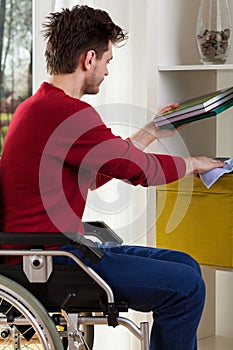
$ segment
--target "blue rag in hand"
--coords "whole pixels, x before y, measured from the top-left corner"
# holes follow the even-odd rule
[[[227,173],[229,173],[233,171],[233,158],[231,158],[225,161],[225,163],[227,164],[220,168],[216,168],[201,174],[200,173],[200,177],[205,186],[209,189],[220,177]]]

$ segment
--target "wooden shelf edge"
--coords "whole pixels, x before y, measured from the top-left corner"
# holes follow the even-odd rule
[[[216,335],[214,336],[212,336],[198,340],[198,350],[213,350],[211,349],[220,350],[231,350],[233,347],[233,337],[229,337]]]
[[[223,271],[233,272],[233,267],[216,266],[214,265],[201,265],[201,268],[204,269],[210,269],[214,270]]]

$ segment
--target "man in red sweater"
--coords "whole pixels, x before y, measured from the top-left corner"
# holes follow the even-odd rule
[[[114,23],[106,12],[85,6],[76,6],[71,10],[65,9],[61,12],[49,15],[45,28],[47,69],[51,77],[49,83],[44,82],[33,96],[19,106],[13,118],[6,138],[1,162],[2,187],[4,202],[4,216],[3,229],[7,232],[55,232],[83,232],[82,217],[86,202],[88,190],[97,188],[113,178],[126,181],[133,185],[150,186],[171,182],[193,172],[200,173],[223,165],[223,163],[206,157],[194,157],[186,158],[148,153],[142,150],[158,137],[168,136],[171,131],[159,130],[152,121],[147,124],[133,136],[125,140],[113,134],[103,122],[95,109],[79,99],[85,94],[97,94],[101,83],[108,74],[107,66],[112,58],[112,45],[126,39],[124,31]],[[155,323],[151,333],[151,350],[196,350],[196,331],[204,305],[205,289],[198,263],[184,253],[161,249],[123,245],[109,248],[101,248],[105,254],[100,263],[92,266],[112,287],[116,297],[127,301],[132,309],[143,311],[153,311]],[[168,105],[161,112],[175,107],[177,105]],[[11,259],[10,263],[18,261]]]

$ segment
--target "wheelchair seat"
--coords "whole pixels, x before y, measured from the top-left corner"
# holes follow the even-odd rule
[[[9,327],[15,331],[18,335],[17,339],[21,339],[22,327],[27,325],[27,335],[31,318],[23,311],[26,303],[28,309],[28,300],[34,305],[31,312],[34,316],[34,310],[39,308],[39,316],[44,320],[38,331],[34,325],[33,335],[42,331],[41,339],[42,349],[57,350],[69,348],[69,350],[82,349],[92,349],[93,341],[88,334],[93,334],[93,324],[107,324],[114,327],[120,324],[126,327],[141,340],[141,350],[149,350],[148,322],[142,323],[139,328],[130,320],[120,317],[118,313],[128,311],[128,304],[123,301],[116,301],[110,286],[90,268],[84,264],[82,260],[71,252],[59,250],[50,251],[43,249],[46,244],[74,245],[87,257],[95,263],[101,260],[103,254],[95,245],[81,235],[75,235],[75,241],[72,235],[64,235],[60,233],[0,233],[0,244],[26,244],[30,242],[31,248],[24,250],[0,250],[0,256],[21,255],[24,262],[16,265],[0,264],[0,345],[1,343],[1,334],[5,334]],[[111,238],[121,244],[121,239],[111,233],[101,221],[94,224],[89,222],[85,226],[88,235],[97,236],[100,241]],[[64,255],[71,258],[77,263],[73,266],[56,265],[52,261],[52,257]],[[14,301],[20,291],[21,298],[20,304],[15,305]],[[70,315],[77,315],[77,326],[72,320]],[[11,303],[19,311],[9,312],[12,308]],[[4,290],[9,290],[10,296],[5,297]],[[34,338],[26,335],[26,340],[30,342]],[[101,227],[102,235],[98,233]],[[38,324],[38,314],[35,320]],[[21,349],[21,347],[16,347],[12,349]],[[79,330],[80,325],[84,332]],[[87,338],[85,341],[85,332]]]

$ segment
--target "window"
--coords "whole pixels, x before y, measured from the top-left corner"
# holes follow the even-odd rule
[[[20,103],[32,94],[32,0],[0,0],[0,153],[2,148],[3,143],[8,127],[9,123],[16,108]]]

